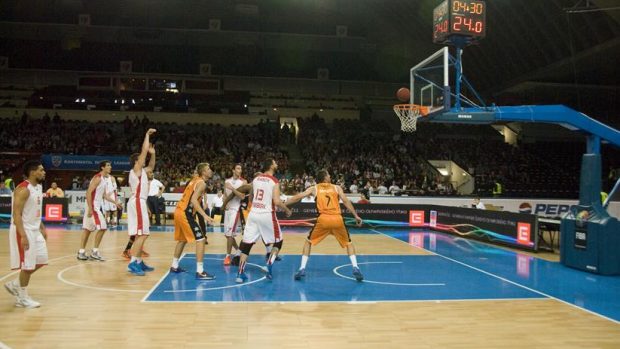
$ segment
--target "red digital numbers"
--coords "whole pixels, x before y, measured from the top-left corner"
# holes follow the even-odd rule
[[[453,21],[452,28],[453,31],[458,32],[462,30],[462,26],[463,18],[464,17],[456,16]]]
[[[471,32],[479,34],[482,33],[484,26],[482,21],[475,21],[471,18],[460,16],[456,16],[453,18],[452,29],[453,32]]]
[[[446,19],[440,23],[436,24],[434,30],[434,37],[437,38],[440,34],[447,33],[448,31],[448,23],[449,23],[448,19]]]
[[[444,43],[454,34],[465,36],[474,37],[478,39],[483,38],[486,34],[486,13],[485,2],[481,0],[445,0],[433,10],[433,41],[436,43]]]
[[[474,27],[474,32],[478,33],[478,34],[482,33],[483,29],[483,23],[480,21],[476,21]]]

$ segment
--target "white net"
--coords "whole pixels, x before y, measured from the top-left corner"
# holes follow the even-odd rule
[[[420,116],[420,109],[418,105],[410,104],[401,104],[394,106],[394,111],[399,118],[401,122],[401,130],[404,132],[412,132],[416,131],[417,120]]]

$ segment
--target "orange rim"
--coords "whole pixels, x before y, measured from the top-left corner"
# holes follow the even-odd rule
[[[429,107],[415,104],[398,104],[393,106],[395,111],[417,110],[419,111],[420,116],[427,116],[429,113]]]

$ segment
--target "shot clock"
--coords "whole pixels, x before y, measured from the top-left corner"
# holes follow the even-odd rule
[[[433,43],[444,43],[448,42],[449,37],[453,35],[458,35],[475,39],[480,39],[485,37],[486,33],[486,5],[484,1],[450,0],[445,0],[433,10]]]

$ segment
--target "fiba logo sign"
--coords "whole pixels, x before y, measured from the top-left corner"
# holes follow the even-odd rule
[[[525,202],[519,205],[519,213],[530,214],[532,213],[532,207],[529,203]]]
[[[52,156],[51,161],[53,166],[55,167],[59,167],[62,163],[62,157],[60,156]]]

